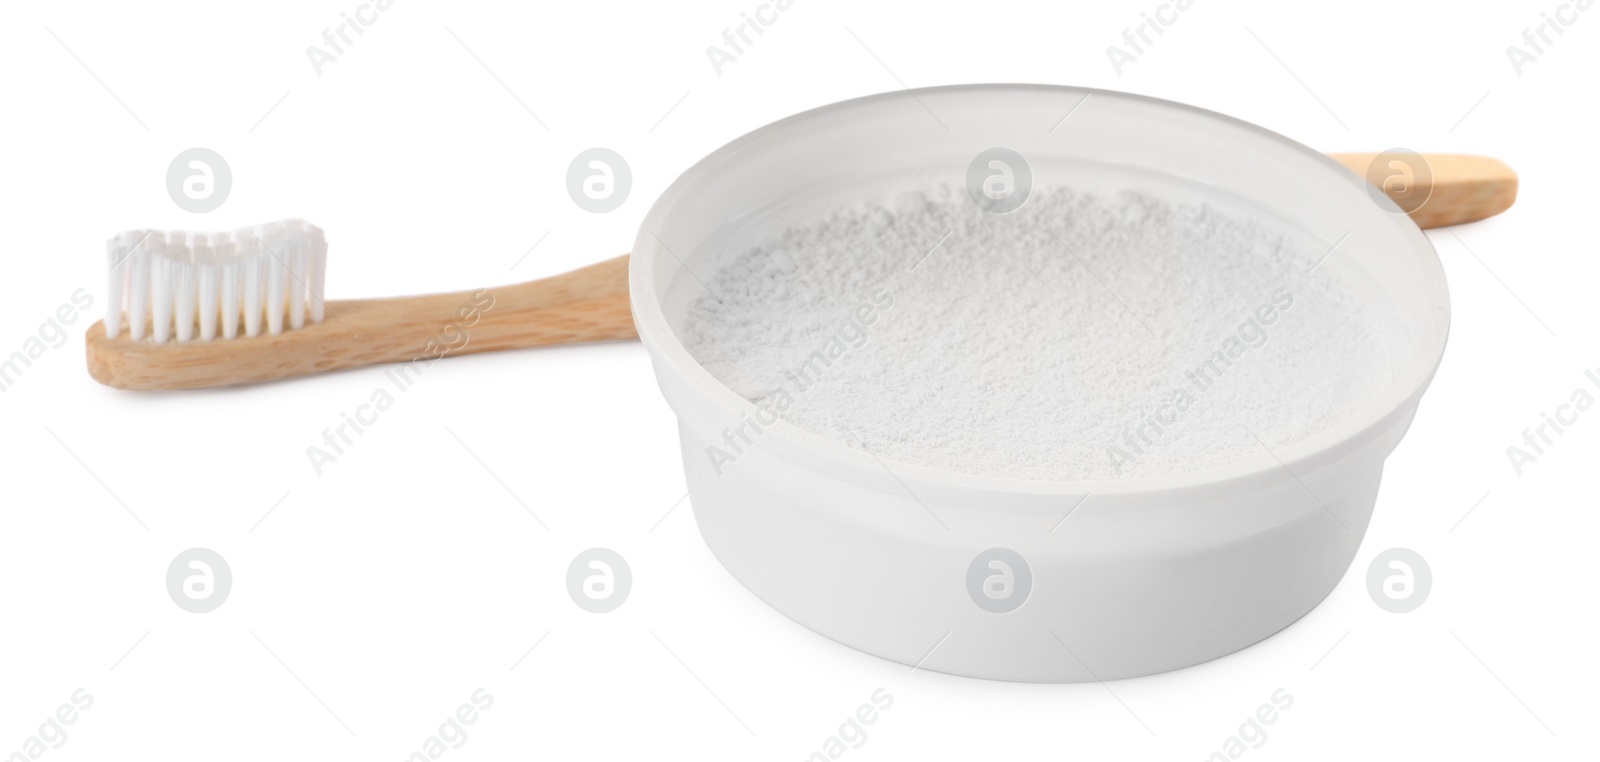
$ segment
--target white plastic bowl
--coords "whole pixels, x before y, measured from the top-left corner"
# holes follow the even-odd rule
[[[633,311],[664,396],[678,416],[688,484],[699,528],[713,553],[751,592],[806,627],[859,650],[920,668],[992,679],[1069,682],[1133,677],[1194,665],[1258,642],[1305,615],[1332,590],[1353,559],[1376,500],[1383,462],[1407,429],[1443,354],[1450,314],[1442,269],[1427,238],[1395,205],[1373,198],[1363,180],[1311,149],[1248,123],[1183,105],[1127,94],[1055,86],[985,85],[921,89],[852,100],[795,115],[738,138],[689,169],[660,198],[646,218],[633,250],[630,275]],[[781,422],[765,426],[749,450],[717,474],[706,449],[756,413],[754,406],[718,382],[689,355],[678,336],[689,305],[736,249],[822,211],[935,181],[963,188],[967,166],[979,152],[999,145],[1027,157],[1038,185],[1128,185],[1198,199],[1296,231],[1315,252],[1347,236],[1326,265],[1379,291],[1399,347],[1392,382],[1340,424],[1291,446],[1225,467],[1152,479],[1092,482],[1032,481],[952,473],[879,458]],[[969,566],[993,547],[1017,552],[1031,574],[1031,587],[1016,610],[994,614],[969,593]]]

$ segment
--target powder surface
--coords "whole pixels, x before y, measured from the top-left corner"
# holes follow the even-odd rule
[[[772,416],[884,459],[962,473],[1039,480],[1142,479],[1258,460],[1339,422],[1392,378],[1391,346],[1375,308],[1321,259],[1327,252],[1300,246],[1279,229],[1201,205],[1181,204],[1134,192],[1094,194],[1058,187],[1038,189],[1022,208],[1009,214],[986,213],[958,190],[934,188],[835,212],[732,255],[691,306],[680,333],[688,350],[713,376]],[[736,457],[743,443],[737,434],[723,452]]]

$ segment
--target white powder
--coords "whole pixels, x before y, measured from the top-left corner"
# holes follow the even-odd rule
[[[1062,188],[1038,189],[1020,210],[1006,215],[986,213],[957,191],[942,188],[834,213],[734,256],[691,307],[681,334],[691,354],[729,388],[790,423],[889,460],[963,473],[1043,480],[1125,479],[1173,474],[1258,459],[1334,425],[1391,380],[1390,344],[1371,306],[1327,263],[1312,269],[1326,252],[1298,246],[1280,231],[1200,205],[1175,204],[1137,193],[1093,195]],[[717,447],[735,459],[745,442],[737,435]]]

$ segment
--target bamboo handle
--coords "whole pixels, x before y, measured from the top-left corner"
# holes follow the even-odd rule
[[[89,329],[86,338],[89,372],[99,383],[130,390],[189,389],[253,383],[384,363],[407,362],[427,363],[443,357],[471,353],[636,338],[627,290],[627,255],[559,275],[521,284],[470,291],[394,298],[327,302],[326,321],[274,335],[195,342],[134,342],[125,329],[117,339],[107,339],[101,320]]]
[[[1413,155],[1366,153],[1336,153],[1330,157],[1377,185],[1409,214],[1418,227],[1428,229],[1472,222],[1496,215],[1511,207],[1517,197],[1518,177],[1509,166],[1497,159],[1480,156],[1452,154],[1422,154],[1420,163]]]
[[[522,284],[473,291],[395,298],[328,302],[326,321],[275,335],[196,342],[136,343],[125,329],[116,339],[106,339],[102,320],[89,329],[86,339],[89,372],[99,383],[130,390],[187,389],[254,383],[384,363],[431,361],[460,354],[636,338],[627,290],[627,255],[560,275]],[[1436,154],[1423,157],[1425,167],[1391,166],[1385,154],[1335,154],[1331,157],[1365,177],[1372,177],[1423,229],[1465,223],[1497,214],[1512,206],[1517,192],[1517,175],[1502,162],[1488,157]],[[1381,157],[1383,166],[1371,171]]]

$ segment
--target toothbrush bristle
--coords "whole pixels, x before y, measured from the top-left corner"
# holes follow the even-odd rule
[[[226,233],[190,233],[182,231],[127,231],[107,241],[108,283],[105,329],[108,338],[118,338],[125,319],[131,340],[163,343],[175,338],[178,342],[238,337],[241,332],[248,337],[260,336],[264,322],[269,334],[303,327],[307,322],[322,323],[326,310],[322,301],[326,263],[325,232],[301,219],[289,219]]]
[[[116,338],[120,332],[124,296],[130,269],[126,260],[134,244],[130,241],[131,233],[123,233],[107,241],[108,266],[109,275],[106,318],[104,323],[108,338]]]
[[[322,323],[325,315],[324,293],[327,251],[327,246],[323,230],[313,227],[310,234],[311,248],[309,291],[311,303],[311,318],[314,323]]]

